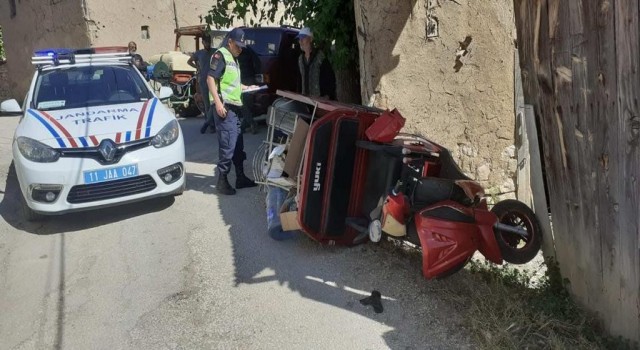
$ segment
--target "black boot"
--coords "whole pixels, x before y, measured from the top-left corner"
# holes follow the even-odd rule
[[[236,188],[238,189],[256,187],[257,185],[256,183],[245,175],[243,171],[238,171],[238,169],[236,169],[236,175],[237,173],[236,180]]]
[[[216,189],[219,194],[228,195],[233,195],[237,192],[236,191],[229,183],[227,177],[227,175],[224,175],[220,174],[218,178],[218,183],[217,181]]]
[[[200,132],[201,134],[205,134],[205,133],[209,127],[209,123],[208,122],[204,122],[203,126],[201,127]]]

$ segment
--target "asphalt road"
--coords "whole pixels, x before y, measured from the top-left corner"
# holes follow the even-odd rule
[[[216,135],[199,133],[201,118],[181,120],[187,144],[188,189],[181,197],[160,199],[118,207],[57,217],[36,224],[24,222],[19,211],[19,189],[11,161],[11,141],[17,117],[1,117],[0,127],[0,349],[394,349],[456,349],[473,347],[463,331],[453,306],[438,298],[444,285],[422,279],[418,262],[405,256],[368,244],[353,248],[323,247],[303,236],[284,242],[273,241],[267,234],[264,195],[257,189],[243,189],[234,197],[218,197],[214,191],[213,163],[217,156]],[[358,302],[375,289],[383,294],[384,313],[378,314]],[[250,156],[266,133],[264,128],[260,135],[246,135],[246,149]]]

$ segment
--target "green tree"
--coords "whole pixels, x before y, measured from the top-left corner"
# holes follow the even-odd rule
[[[3,38],[2,31],[2,27],[0,27],[0,62],[6,60],[6,56],[5,54]]]
[[[349,102],[360,102],[357,38],[353,0],[220,0],[212,8],[205,17],[207,24],[219,27],[230,27],[235,19],[244,19],[246,15],[251,13],[255,14],[255,20],[250,21],[249,25],[257,25],[261,22],[267,20],[274,23],[279,6],[284,9],[284,15],[280,20],[280,24],[289,23],[298,26],[307,26],[312,28],[314,32],[315,42],[327,52],[336,71],[338,99]]]

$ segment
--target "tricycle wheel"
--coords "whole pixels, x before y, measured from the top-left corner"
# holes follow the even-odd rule
[[[494,232],[497,243],[501,251],[504,260],[513,264],[524,264],[532,260],[540,250],[542,242],[542,233],[537,219],[533,211],[525,204],[516,200],[505,200],[496,204],[491,210],[498,218],[499,223],[519,228],[527,232],[526,238],[515,233],[502,230],[494,227]]]

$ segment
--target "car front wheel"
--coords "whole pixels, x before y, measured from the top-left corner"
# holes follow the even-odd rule
[[[45,217],[45,216],[36,212],[30,208],[26,202],[26,201],[23,196],[20,196],[21,207],[24,219],[27,221],[31,222],[35,222],[42,221]]]

